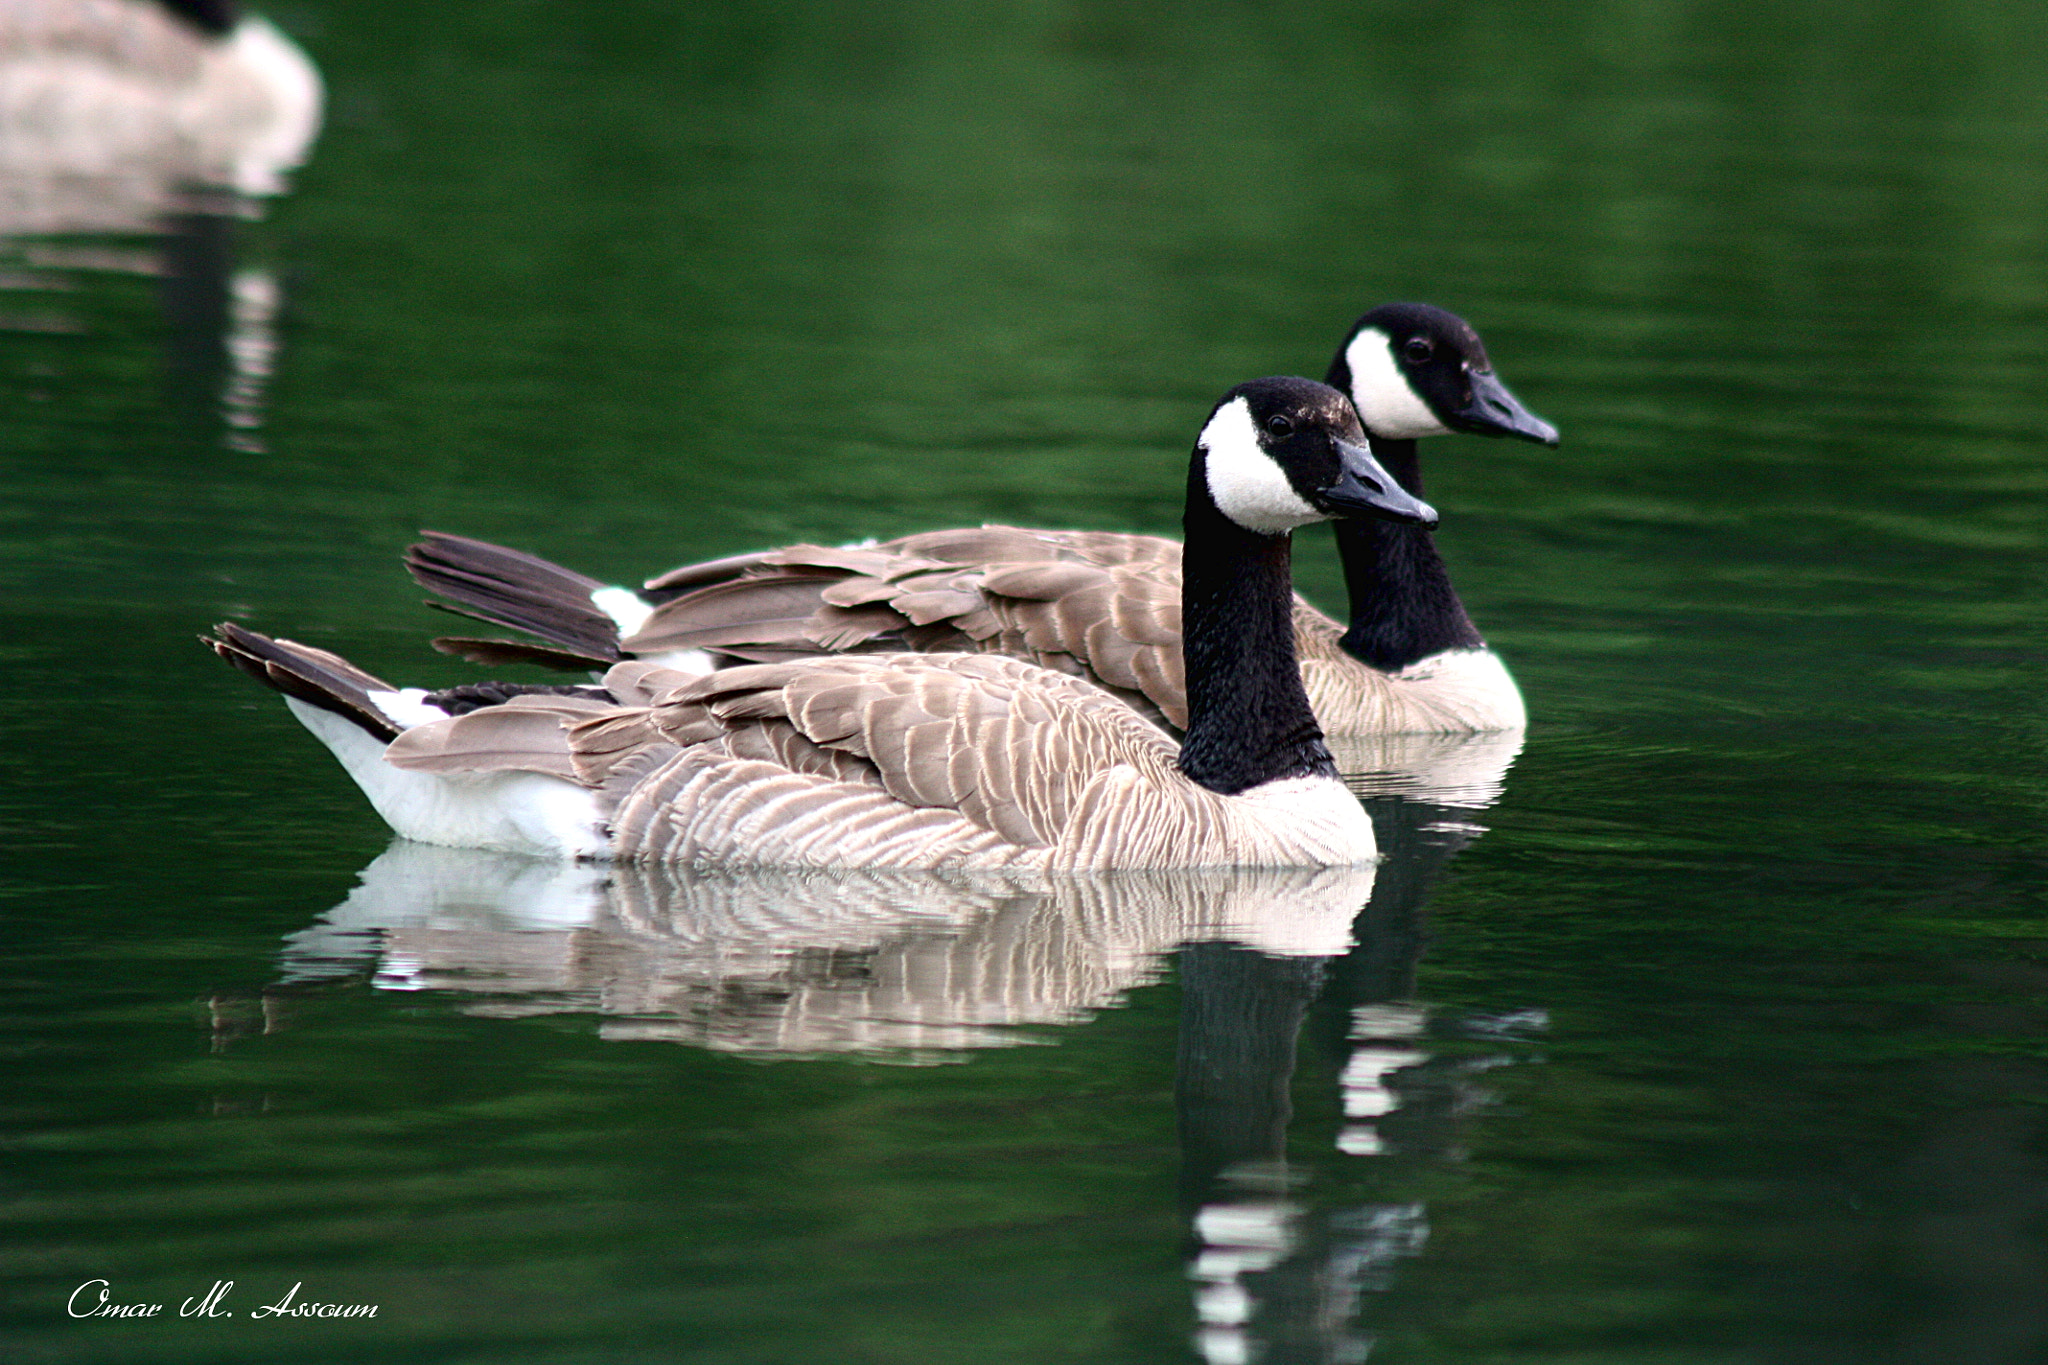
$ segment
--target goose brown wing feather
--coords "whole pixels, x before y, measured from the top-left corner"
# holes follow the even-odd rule
[[[1131,662],[1136,681],[1134,695],[1147,703],[1141,709],[1151,718],[1156,707],[1156,720],[1176,731],[1184,731],[1187,724],[1183,655],[1179,649],[1152,648],[1139,651],[1133,655]]]
[[[952,620],[981,608],[984,599],[978,584],[978,575],[954,573],[942,576],[923,576],[905,583],[902,591],[890,600],[889,605],[917,626],[927,626]]]
[[[657,765],[649,756],[657,750],[664,753],[663,762],[692,742],[686,723],[667,730],[656,726],[652,709],[634,708],[606,717],[586,719],[567,730],[576,782],[599,791],[606,810],[615,807],[633,788],[634,782]],[[715,726],[698,737],[698,741],[717,738]]]
[[[1136,657],[1150,647],[1131,640],[1123,635],[1112,615],[1104,615],[1088,625],[1083,636],[1086,657],[1096,675],[1103,681],[1120,689],[1139,690],[1141,679],[1136,667]]]
[[[1156,536],[1110,532],[1066,532],[1053,534],[1066,552],[1105,567],[1126,566],[1155,566],[1162,571],[1178,574],[1183,550],[1180,542]]]
[[[988,526],[921,533],[890,543],[908,552],[955,564],[989,564],[1059,560],[1077,561],[1101,566],[1155,562],[1179,567],[1180,544],[1160,537],[1111,532],[1054,531],[995,525]]]
[[[773,762],[792,771],[824,777],[835,781],[877,785],[877,776],[873,765],[865,760],[840,750],[818,745],[791,725],[766,723],[726,732],[725,749],[734,756]]]
[[[988,570],[979,576],[982,590],[998,595],[1022,600],[1051,601],[1097,589],[1107,580],[1106,571],[1099,565],[1059,560],[1004,566]]]
[[[606,672],[603,689],[588,689],[590,696],[562,689],[497,696],[501,684],[473,684],[429,699],[446,706],[459,694],[475,694],[487,703],[447,719],[415,726],[395,736],[385,752],[385,760],[399,768],[436,773],[523,771],[544,773],[596,787],[608,781],[616,764],[653,746],[674,747],[670,739],[650,725],[651,703],[692,682],[698,676],[638,661],[627,661]]]
[[[1177,580],[1161,584],[1147,571],[1065,563],[1014,567],[984,576],[990,614],[1007,627],[1001,636],[977,642],[982,649],[1022,655],[1050,668],[1079,672],[1126,696],[1148,716],[1184,728],[1187,714],[1179,644],[1179,586]]]
[[[750,664],[775,665],[812,655],[903,650],[1004,654],[1099,682],[1148,718],[1177,730],[1186,726],[1185,682],[1180,649],[1180,544],[1164,538],[1103,532],[1055,532],[996,525],[921,533],[877,545],[845,548],[799,545],[685,567],[649,581],[650,588],[683,591],[657,608],[639,632],[619,645],[628,654],[702,648]],[[530,557],[454,537],[435,537],[414,556],[431,547],[484,584],[471,589],[473,600],[486,601],[492,579],[531,571]],[[441,647],[487,662],[533,661],[573,667],[618,657],[594,648],[584,653],[509,642],[450,640]],[[1293,614],[1310,683],[1355,666],[1333,656],[1331,669],[1309,666],[1321,649],[1335,650],[1342,626],[1297,597]],[[555,602],[588,593],[581,575],[541,576]],[[521,608],[521,629],[547,612]]]
[[[614,665],[605,674],[601,682],[605,689],[624,706],[646,706],[657,698],[694,683],[701,675],[680,670],[654,662],[639,660],[627,660]]]
[[[806,632],[806,642],[825,652],[847,652],[863,648],[903,647],[906,642],[903,637],[910,623],[899,613],[887,605],[856,609],[823,606],[812,617]]]
[[[768,577],[782,571],[823,571],[831,576],[880,575],[946,567],[942,561],[920,559],[896,549],[901,541],[874,546],[836,547],[802,544],[743,554],[680,567],[646,581],[644,587],[654,592],[685,592],[749,576]]]
[[[1334,654],[1342,652],[1339,641],[1345,630],[1344,625],[1320,610],[1296,593],[1293,603],[1292,620],[1296,633],[1298,653],[1304,653],[1312,649],[1324,649]]]
[[[741,578],[700,588],[657,606],[635,634],[619,643],[627,653],[649,653],[696,648],[715,649],[727,644],[807,644],[806,626],[821,605],[823,590],[840,578],[809,575]]]
[[[872,546],[830,547],[807,545],[788,547],[765,554],[756,572],[765,572],[770,567],[793,569],[838,570],[844,575],[894,577],[950,567],[946,560],[904,552],[901,541]]]
[[[786,725],[813,745],[863,760],[876,790],[906,807],[945,812],[1005,844],[1040,851],[1057,841],[1067,825],[1077,793],[1105,768],[1134,763],[1161,775],[1171,771],[1173,747],[1161,734],[1101,689],[997,655],[855,655],[782,666],[753,666],[722,670],[680,690],[655,708],[655,724],[665,737],[696,741],[707,714],[728,732],[724,741],[698,742],[697,749],[733,751],[733,736],[753,727]],[[781,800],[788,794],[760,796],[732,787],[722,799],[749,802]]]
[[[437,637],[429,642],[436,651],[487,666],[500,666],[511,663],[529,663],[564,671],[578,671],[604,667],[612,661],[613,655],[602,656],[523,641],[466,637]]]
[[[652,591],[683,592],[736,577],[756,569],[776,555],[776,550],[750,552],[681,566],[644,581],[643,588]]]
[[[385,761],[400,768],[435,773],[517,771],[540,772],[576,781],[578,775],[566,729],[574,724],[617,712],[617,706],[599,700],[554,696],[519,696],[451,719],[413,727],[395,738],[385,752]]]
[[[859,575],[841,578],[820,593],[820,600],[831,607],[851,609],[889,602],[902,592],[896,580],[880,575]]]
[[[1061,540],[1062,533],[1051,533],[1000,525],[987,525],[973,528],[954,528],[918,533],[890,543],[902,554],[913,555],[948,565],[970,565],[1041,560],[1051,555],[1076,552]]]
[[[1137,644],[1168,650],[1178,657],[1182,632],[1181,584],[1177,573],[1164,577],[1148,566],[1118,567],[1110,571],[1115,588],[1109,599],[1115,626],[1121,635]]]

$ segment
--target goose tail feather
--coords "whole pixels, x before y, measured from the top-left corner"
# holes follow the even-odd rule
[[[399,690],[335,654],[288,640],[275,639],[227,622],[215,625],[213,635],[198,638],[229,664],[288,697],[341,717],[385,744],[396,738],[404,729],[379,705],[373,694],[394,694]]]
[[[533,662],[566,669],[604,668],[624,658],[618,644],[624,624],[615,611],[632,609],[633,603],[612,603],[611,598],[633,596],[536,556],[475,539],[429,531],[405,553],[405,566],[418,585],[446,600],[430,606],[527,633],[547,642],[548,648],[507,641],[450,638],[434,642],[439,649],[484,663]]]

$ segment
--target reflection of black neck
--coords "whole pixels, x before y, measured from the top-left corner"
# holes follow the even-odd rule
[[[168,363],[173,405],[187,421],[211,432],[218,427],[220,400],[229,367],[227,341],[231,323],[233,274],[236,258],[236,220],[227,214],[194,211],[170,215],[164,220],[162,301],[168,324]]]
[[[1352,951],[1330,964],[1331,986],[1312,1032],[1340,1059],[1349,1049],[1350,1011],[1358,1005],[1413,1000],[1417,973],[1426,942],[1425,906],[1449,862],[1478,836],[1481,830],[1471,822],[1474,811],[1401,798],[1374,798],[1365,802],[1373,816],[1382,860],[1376,872],[1372,897],[1354,923]]]
[[[1350,623],[1341,641],[1344,650],[1375,668],[1393,672],[1443,650],[1481,647],[1484,642],[1457,596],[1430,532],[1417,526],[1354,517],[1333,522],[1350,601]],[[1369,438],[1374,456],[1412,495],[1423,496],[1415,441],[1374,437]]]
[[[1215,1199],[1215,1181],[1235,1167],[1280,1161],[1284,1156],[1297,1037],[1304,1011],[1320,987],[1324,970],[1321,958],[1273,958],[1236,945],[1210,943],[1185,946],[1179,955],[1182,997],[1175,1091],[1183,1164],[1181,1189],[1190,1209]]]
[[[1189,719],[1178,763],[1190,780],[1227,796],[1279,778],[1336,774],[1301,682],[1293,643],[1290,538],[1252,533],[1229,519],[1216,506],[1207,487],[1205,463],[1199,450],[1191,468],[1184,524],[1183,585],[1183,653]]]

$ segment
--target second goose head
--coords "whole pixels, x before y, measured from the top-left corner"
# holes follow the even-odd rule
[[[1428,304],[1396,303],[1379,306],[1359,318],[1332,360],[1326,381],[1345,392],[1355,404],[1375,454],[1411,494],[1423,494],[1417,439],[1454,432],[1511,437],[1556,446],[1558,429],[1531,413],[1498,379],[1477,332],[1461,318]],[[1484,650],[1485,642],[1460,601],[1431,537],[1401,526],[1354,520],[1334,528],[1350,600],[1350,620],[1339,641],[1343,652],[1374,671],[1396,673],[1446,652]],[[1519,725],[1523,704],[1506,672],[1488,660],[1478,690],[1459,704],[1464,711]]]
[[[1557,428],[1529,411],[1497,378],[1478,333],[1458,316],[1427,304],[1393,303],[1373,309],[1358,320],[1333,360],[1327,382],[1350,395],[1369,434],[1385,440],[1406,440],[1455,432],[1492,436],[1510,436],[1555,447],[1560,439]]]

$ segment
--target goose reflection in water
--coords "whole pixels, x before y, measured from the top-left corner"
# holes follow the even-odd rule
[[[375,952],[374,984],[385,989],[448,989],[507,996],[481,1008],[497,1015],[593,1011],[606,1038],[667,1039],[727,1050],[802,1054],[852,1050],[917,1054],[1013,1044],[1018,1026],[1075,1023],[1157,977],[1165,954],[1183,942],[1228,939],[1276,956],[1321,959],[1345,950],[1356,910],[1371,895],[1374,868],[1205,870],[1069,876],[777,870],[691,871],[660,866],[561,864],[399,842],[364,870],[360,887],[318,925],[293,937],[286,956],[288,976],[301,980],[356,968],[366,952]]]
[[[75,334],[89,330],[81,314],[64,303],[101,276],[139,276],[161,279],[173,400],[226,427],[226,445],[259,452],[265,392],[274,367],[284,290],[277,270],[241,260],[241,225],[262,218],[264,201],[287,192],[287,173],[303,162],[320,128],[324,90],[311,60],[272,25],[230,0],[48,0],[0,5],[0,331]]]
[[[472,1013],[508,1017],[590,1011],[605,1038],[670,1040],[760,1056],[858,1051],[915,1062],[1032,1040],[1029,1028],[1076,1023],[1159,977],[1177,949],[1182,1002],[1175,1087],[1198,1351],[1210,1362],[1362,1360],[1371,1344],[1360,1323],[1363,1300],[1428,1243],[1428,1209],[1413,1199],[1331,1208],[1285,1160],[1297,1042],[1310,1015],[1323,1022],[1311,1041],[1342,1059],[1340,1153],[1406,1168],[1455,1159],[1461,1118],[1485,1104],[1484,1071],[1528,1056],[1527,1036],[1545,1023],[1539,1010],[1441,1017],[1415,999],[1424,904],[1447,863],[1483,832],[1476,816],[1496,800],[1523,740],[1510,734],[1396,735],[1353,742],[1338,759],[1374,817],[1384,859],[1376,868],[1185,871],[1074,876],[689,870],[548,862],[398,841],[366,868],[349,898],[287,942],[286,984],[369,974],[378,989],[462,992]]]

